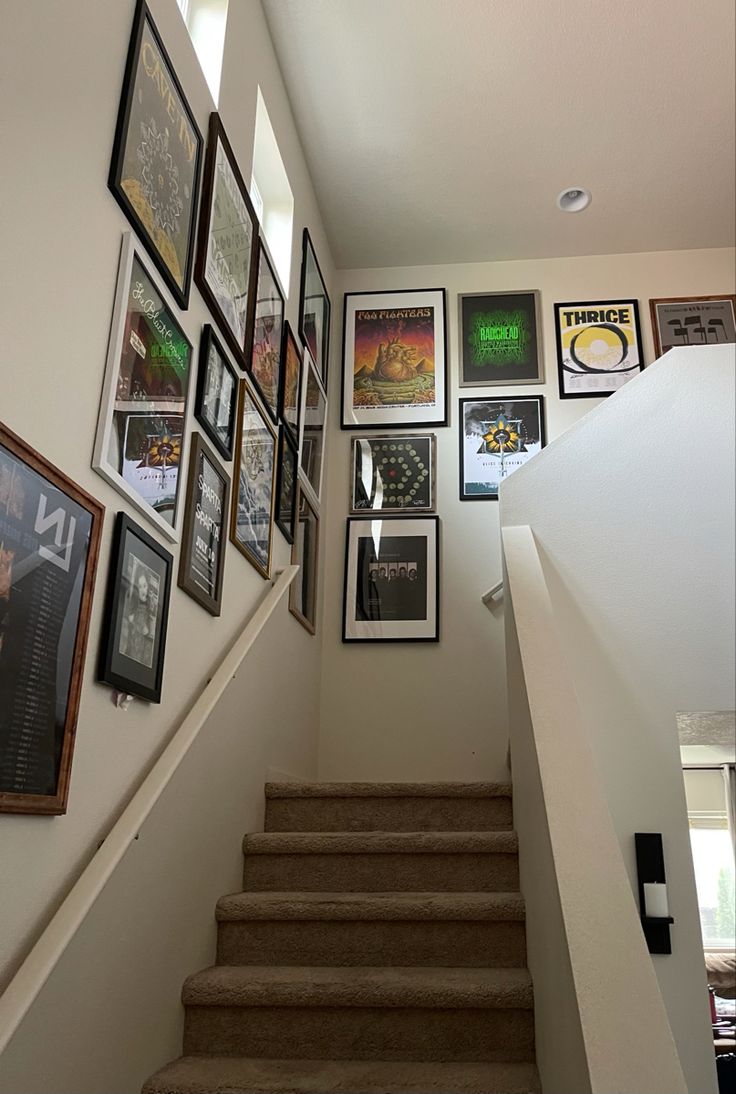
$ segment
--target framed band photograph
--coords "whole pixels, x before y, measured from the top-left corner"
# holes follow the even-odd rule
[[[199,362],[194,410],[196,418],[222,457],[229,462],[233,458],[238,394],[238,377],[211,325],[207,323],[203,329],[199,355]]]
[[[279,441],[276,495],[275,522],[289,544],[293,543],[296,512],[296,502],[298,471],[298,452],[289,432],[282,423],[279,430]]]
[[[661,356],[671,348],[736,343],[736,295],[723,294],[714,296],[699,296],[650,299],[650,308],[656,358]]]
[[[303,366],[302,355],[299,346],[289,323],[285,322],[284,329],[283,352],[282,356],[283,362],[281,380],[281,388],[279,398],[279,415],[290,431],[294,442],[298,445],[299,437],[301,398],[302,370]]]
[[[331,306],[325,284],[308,229],[304,228],[303,240],[298,331],[301,338],[313,359],[322,383],[326,386],[328,367]]]
[[[300,568],[290,587],[289,594],[289,610],[310,634],[316,634],[317,592],[317,582],[319,555],[319,518],[317,510],[308,497],[302,490],[300,482],[297,493],[297,515],[291,559],[292,564],[297,564]]]
[[[278,405],[281,382],[281,365],[283,346],[284,297],[264,245],[260,241],[258,251],[258,269],[256,287],[253,301],[254,313],[251,324],[253,330],[252,347],[249,368],[250,374],[273,421],[278,421]]]
[[[560,397],[564,399],[602,397],[612,394],[644,369],[643,353],[637,301],[632,298],[606,301],[561,303],[554,304]]]
[[[447,424],[446,293],[444,289],[345,293],[342,378],[342,429],[410,428],[415,426]]]
[[[543,382],[543,357],[541,348],[540,293],[536,291],[508,291],[500,293],[463,294],[459,296],[460,326],[461,387],[530,384]]]
[[[384,435],[352,438],[352,461],[350,513],[394,513],[403,511],[420,512],[432,512],[435,508],[436,435],[432,434],[418,434],[408,435],[386,434]]]
[[[277,460],[277,440],[275,428],[246,381],[242,380],[240,388],[235,470],[231,515],[230,537],[232,542],[264,578],[269,578],[271,571],[272,537],[275,500],[275,484]]]
[[[346,540],[343,633],[343,642],[394,641],[414,641],[435,642],[439,641],[439,520],[437,516],[436,517],[348,518]]]
[[[175,310],[147,270],[134,235],[128,231],[123,238],[113,318],[92,466],[158,528],[169,540],[178,541],[180,521],[180,469],[184,465],[187,410],[192,377],[192,345],[177,321]]]
[[[230,479],[199,434],[194,433],[192,440],[182,541],[179,563],[178,585],[213,616],[219,616],[221,611],[223,577],[227,538],[227,523],[229,511]]]
[[[244,180],[218,114],[214,111],[210,116],[208,139],[194,278],[240,368],[245,369],[249,360],[252,332],[252,299],[255,293],[258,253],[258,221]]]
[[[127,59],[108,183],[110,189],[144,244],[177,304],[182,308],[188,307],[201,166],[203,139],[145,0],[138,0]]]
[[[300,466],[308,490],[311,490],[314,501],[319,505],[324,463],[324,444],[327,407],[327,398],[308,350],[304,351],[301,416]]]
[[[486,399],[459,399],[460,443],[460,501],[498,500],[500,486],[507,477],[530,460],[546,445],[543,396],[521,396],[517,394]]]
[[[66,809],[104,507],[0,422],[0,813],[63,814]]]
[[[172,556],[151,536],[122,512],[117,515],[110,565],[97,679],[125,693],[156,703],[161,701],[162,684],[173,561]]]

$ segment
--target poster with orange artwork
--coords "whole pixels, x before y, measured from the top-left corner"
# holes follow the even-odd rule
[[[447,424],[446,294],[444,289],[428,289],[345,294],[342,386],[342,429],[362,428],[409,427],[428,424],[443,426]]]

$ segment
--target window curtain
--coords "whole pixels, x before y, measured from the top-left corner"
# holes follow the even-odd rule
[[[721,767],[725,785],[725,792],[728,823],[729,830],[732,842],[734,846],[734,853],[736,857],[736,765],[732,764],[725,764]]]

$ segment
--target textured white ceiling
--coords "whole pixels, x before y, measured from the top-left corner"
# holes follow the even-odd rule
[[[734,242],[734,0],[417,0],[262,0],[338,265],[344,267],[386,266],[726,246]],[[580,215],[563,214],[555,206],[557,192],[574,184],[592,189],[594,203]]]

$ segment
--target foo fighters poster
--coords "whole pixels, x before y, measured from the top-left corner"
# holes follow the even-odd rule
[[[643,367],[641,338],[637,300],[621,300],[555,304],[555,312],[560,398],[603,397],[612,394],[640,372]]]

